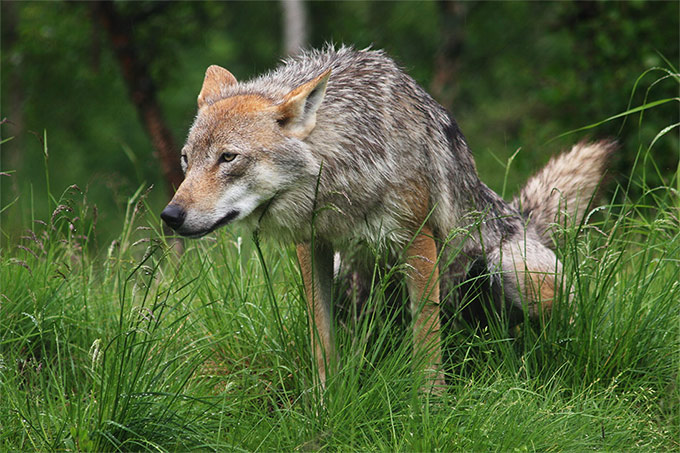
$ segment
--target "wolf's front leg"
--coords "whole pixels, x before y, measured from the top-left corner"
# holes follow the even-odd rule
[[[413,321],[414,337],[414,345],[413,354],[416,362],[422,360],[430,374],[427,390],[438,393],[443,390],[445,383],[441,365],[442,360],[440,330],[440,308],[439,274],[437,262],[437,249],[431,229],[425,225],[412,242],[406,251],[406,259],[408,267],[407,276],[407,284]]]
[[[333,250],[330,245],[317,242],[313,246],[309,243],[302,243],[297,245],[297,254],[305,288],[308,310],[311,341],[315,363],[317,367],[322,387],[325,387],[327,374],[331,372],[336,362],[331,307],[331,288],[333,273]]]

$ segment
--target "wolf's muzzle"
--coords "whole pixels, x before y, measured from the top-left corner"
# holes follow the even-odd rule
[[[174,230],[176,230],[181,227],[186,217],[186,211],[180,206],[176,204],[169,204],[160,214],[161,218],[165,221],[168,226]]]

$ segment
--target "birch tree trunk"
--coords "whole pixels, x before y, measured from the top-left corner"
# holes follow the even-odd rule
[[[283,36],[286,55],[295,55],[301,51],[307,44],[308,37],[307,16],[306,6],[302,0],[281,0],[281,4],[283,11]]]

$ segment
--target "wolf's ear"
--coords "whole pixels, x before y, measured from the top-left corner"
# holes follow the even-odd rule
[[[207,68],[202,88],[197,99],[199,109],[205,105],[216,101],[221,98],[222,88],[237,84],[237,80],[228,70],[216,65],[212,65]]]
[[[331,69],[328,69],[318,77],[294,89],[285,96],[283,102],[277,106],[280,115],[278,121],[285,132],[300,139],[306,138],[314,128],[316,123],[316,113],[323,100],[328,80],[331,74]]]

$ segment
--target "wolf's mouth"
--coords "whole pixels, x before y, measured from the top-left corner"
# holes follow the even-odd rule
[[[181,235],[190,238],[199,238],[204,236],[229,223],[236,218],[239,214],[239,210],[234,210],[229,212],[214,224],[206,230],[190,232],[180,232]]]

